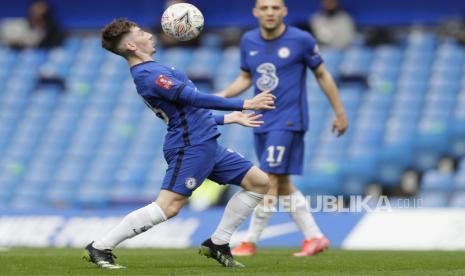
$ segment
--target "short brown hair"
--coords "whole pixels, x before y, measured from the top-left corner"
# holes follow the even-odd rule
[[[102,31],[102,47],[118,55],[124,56],[122,52],[118,50],[118,45],[123,37],[130,32],[131,28],[139,26],[137,24],[125,18],[116,19],[104,27]]]
[[[281,0],[281,1],[284,7],[285,6],[286,6],[285,0]],[[260,0],[256,0],[255,2],[255,6],[259,5],[258,4],[258,1]]]

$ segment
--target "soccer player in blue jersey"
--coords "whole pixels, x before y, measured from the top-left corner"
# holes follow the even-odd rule
[[[268,110],[274,108],[274,96],[268,91],[247,100],[228,99],[199,92],[193,83],[182,72],[154,61],[152,57],[156,50],[153,36],[139,28],[137,24],[126,19],[118,19],[107,25],[102,32],[102,47],[126,59],[139,94],[148,107],[167,124],[167,132],[163,149],[168,168],[159,194],[156,201],[125,216],[121,222],[103,237],[87,245],[84,257],[102,268],[123,268],[115,263],[112,251],[122,241],[131,238],[176,215],[185,204],[194,190],[207,178],[219,183],[239,184],[244,188],[230,199],[225,209],[224,214],[216,230],[211,237],[202,243],[199,253],[215,259],[225,267],[243,267],[231,255],[229,243],[232,234],[263,198],[269,187],[269,179],[265,173],[238,154],[217,144],[217,138],[220,134],[217,130],[217,124],[236,123],[254,127],[263,123],[257,119],[262,115],[246,115],[239,112],[214,117],[207,108],[222,110]]]
[[[294,204],[291,215],[305,237],[301,251],[294,254],[294,256],[308,256],[321,252],[329,246],[329,241],[324,237],[309,211],[304,197],[291,182],[290,175],[302,173],[304,150],[304,135],[308,128],[308,114],[306,88],[306,74],[307,68],[311,68],[319,85],[326,95],[335,113],[335,118],[333,122],[333,131],[337,129],[337,136],[343,135],[348,126],[343,106],[339,98],[338,90],[331,75],[326,69],[314,38],[308,33],[287,25],[282,20],[287,14],[287,9],[283,0],[256,0],[253,15],[258,19],[259,27],[244,34],[241,40],[240,48],[241,52],[241,72],[235,81],[217,95],[225,97],[233,97],[238,95],[254,84],[255,94],[271,90],[276,97],[276,110],[262,111],[265,124],[255,129],[255,146],[261,169],[268,173],[270,180],[270,188],[268,195],[272,196],[283,195],[291,196]],[[272,213],[264,211],[264,205],[258,205],[253,214],[251,223],[249,228],[247,240],[233,250],[233,255],[247,256],[256,255],[256,244]]]

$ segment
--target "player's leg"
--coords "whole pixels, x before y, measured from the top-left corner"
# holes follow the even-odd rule
[[[272,211],[275,206],[278,193],[278,182],[276,177],[272,174],[268,174],[270,182],[270,188],[266,196],[267,200],[262,201],[254,210],[248,230],[246,240],[233,250],[233,254],[236,256],[251,256],[256,254],[256,245],[261,235],[273,213]]]
[[[155,225],[168,219],[176,215],[182,207],[187,201],[188,197],[166,190],[161,190],[156,201],[149,204],[126,215],[119,224],[106,235],[94,243],[94,247],[101,250],[108,249],[113,249],[124,240],[131,238],[151,228]]]
[[[277,200],[279,180],[278,174],[286,171],[287,165],[288,153],[287,149],[292,145],[293,137],[292,133],[287,131],[270,131],[272,132],[255,134],[255,146],[256,154],[260,161],[260,168],[267,172],[270,180],[270,188],[267,194],[268,202],[264,202],[257,206],[254,210],[248,230],[246,240],[232,250],[234,256],[252,256],[256,254],[256,244],[268,223],[273,213],[269,211],[274,209]]]
[[[94,243],[89,244],[86,248],[87,259],[101,267],[106,268],[117,268],[114,262],[112,251],[118,244],[127,239],[131,238],[176,215],[185,204],[192,192],[202,183],[214,166],[214,163],[210,161],[210,156],[214,155],[216,150],[216,143],[208,143],[200,145],[165,151],[165,158],[168,164],[168,168],[165,175],[161,189],[156,201],[146,206],[132,212],[123,218],[123,220],[108,233]]]
[[[237,228],[263,199],[264,195],[267,193],[269,186],[269,180],[267,175],[257,167],[253,166],[248,169],[243,178],[239,183],[244,189],[235,194],[229,201],[227,205],[222,219],[218,227],[212,236],[213,242],[217,244],[228,244],[233,233]],[[219,181],[219,183],[229,183],[225,181]],[[218,177],[212,178],[218,181]]]
[[[284,131],[275,131],[265,134],[256,135],[256,150],[260,160],[261,167],[268,172],[271,187],[269,191],[268,195],[272,196],[291,195],[296,204],[295,212],[290,213],[292,217],[305,237],[304,244],[305,254],[311,255],[322,251],[329,246],[329,241],[323,236],[308,209],[304,197],[300,191],[298,191],[292,183],[289,174],[301,174],[302,172],[304,145],[303,140],[304,133]],[[237,247],[233,249],[233,255],[240,256],[248,256],[255,255],[256,251],[256,244],[264,230],[273,212],[266,212],[272,209],[272,205],[276,200],[266,203],[265,209],[261,203],[254,211],[248,233],[247,240]]]
[[[321,252],[329,247],[329,241],[322,233],[309,210],[305,197],[293,184],[289,175],[282,175],[280,176],[278,193],[280,197],[287,196],[293,197],[289,200],[293,204],[289,213],[292,218],[304,236],[304,239],[301,251],[294,253],[294,256],[310,256]]]
[[[126,215],[119,224],[114,227],[111,231],[98,240],[87,245],[84,258],[100,267],[112,269],[123,267],[115,263],[112,251],[116,246],[122,242],[148,230],[149,229],[175,215],[187,200],[187,197],[168,191],[162,190],[159,195],[156,201],[149,204]]]
[[[304,145],[303,139],[304,133],[293,133],[293,143],[288,149],[288,155],[285,155],[287,164],[286,174],[277,174],[272,178],[276,177],[278,182],[278,195],[281,197],[290,195],[293,205],[290,211],[290,215],[304,236],[303,246],[301,251],[294,254],[294,256],[307,256],[316,254],[326,249],[329,245],[329,241],[323,235],[309,210],[305,197],[295,186],[292,182],[290,174],[301,174],[302,172]]]
[[[241,185],[244,189],[238,192],[228,201],[222,218],[217,228],[211,238],[202,243],[200,253],[208,257],[213,257],[224,266],[244,266],[234,260],[230,251],[229,244],[231,237],[234,232],[253,210],[263,198],[269,187],[269,180],[266,174],[258,168],[252,165],[252,163],[233,151],[227,150],[218,145],[216,164],[212,173],[209,178],[221,184],[231,183],[229,184]]]
[[[252,166],[247,172],[241,182],[240,186],[246,191],[262,194],[262,195],[267,194],[270,188],[270,181],[268,175],[256,166]]]
[[[288,196],[292,197],[291,201],[293,205],[289,213],[303,234],[306,240],[317,239],[323,237],[323,235],[320,230],[313,217],[309,211],[306,200],[303,194],[298,190],[296,188],[291,181],[291,177],[288,175],[278,175],[279,185],[278,192],[280,196]]]

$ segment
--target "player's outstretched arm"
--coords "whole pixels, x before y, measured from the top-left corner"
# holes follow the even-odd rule
[[[231,124],[235,123],[246,127],[258,127],[262,125],[263,125],[264,121],[258,120],[263,116],[262,114],[248,113],[241,112],[237,111],[224,115],[224,124]]]
[[[348,120],[347,120],[342,102],[340,100],[338,89],[331,75],[324,65],[325,64],[321,64],[313,71],[317,81],[320,87],[324,92],[330,103],[336,116],[333,121],[332,128],[333,132],[337,131],[337,137],[342,136],[346,131],[348,127]]]
[[[249,88],[252,84],[252,77],[250,73],[242,70],[241,71],[239,75],[228,87],[221,91],[215,94],[216,95],[222,97],[228,98],[237,96],[241,94]]]
[[[231,111],[254,110],[265,110],[274,109],[274,102],[275,96],[269,91],[262,92],[251,99],[244,100],[242,99],[228,99],[205,93],[200,93],[195,87],[187,85],[186,84],[167,74],[167,75],[161,75],[153,82],[148,82],[148,85],[153,85],[154,89],[152,91],[157,95],[171,102],[202,108]]]
[[[275,96],[269,91],[265,91],[258,94],[253,98],[244,100],[240,99],[228,99],[205,93],[201,93],[195,90],[191,87],[184,86],[179,89],[176,95],[170,100],[172,101],[201,108],[205,108],[219,110],[241,111],[242,110],[270,110],[275,108],[274,102]]]
[[[275,109],[275,105],[274,100],[277,98],[270,92],[272,91],[263,91],[255,96],[254,98],[244,100],[244,104],[243,109],[246,110],[270,110]]]

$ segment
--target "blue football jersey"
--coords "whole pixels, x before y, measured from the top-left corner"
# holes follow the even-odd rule
[[[204,108],[212,108],[222,110],[241,110],[243,105],[243,101],[233,101],[199,92],[195,86],[188,78],[185,74],[172,67],[166,66],[154,61],[148,61],[131,67],[131,73],[135,83],[138,93],[143,99],[147,106],[160,118],[166,123],[168,132],[165,137],[164,150],[200,144],[208,140],[216,138],[220,135],[217,129],[217,122],[209,109]]]
[[[269,89],[278,98],[275,100],[276,110],[261,111],[265,124],[259,128],[255,128],[255,132],[261,133],[276,130],[306,131],[308,127],[308,111],[306,91],[306,75],[307,67],[315,70],[323,61],[314,38],[307,32],[291,26],[286,26],[286,29],[282,35],[272,40],[266,40],[261,36],[259,28],[249,31],[242,37],[240,46],[241,52],[241,69],[251,74],[256,94]]]

